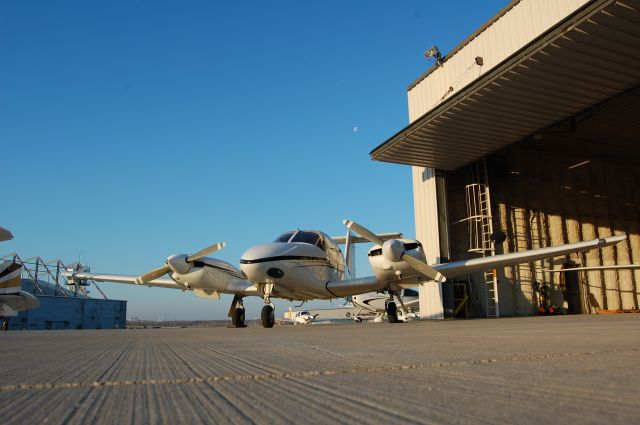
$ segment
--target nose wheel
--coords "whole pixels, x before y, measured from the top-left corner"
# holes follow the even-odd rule
[[[261,313],[261,318],[262,326],[265,328],[272,328],[274,325],[275,320],[274,307],[270,304],[266,304],[268,305],[263,306]]]

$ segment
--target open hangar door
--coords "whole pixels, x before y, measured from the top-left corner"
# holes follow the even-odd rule
[[[547,262],[537,262],[474,276],[462,276],[458,279],[470,282],[471,315],[492,317],[532,314],[543,301],[561,307],[568,298],[570,312],[638,309],[638,283],[640,272],[632,268],[556,273],[562,262],[587,267],[640,264],[638,172],[640,69],[640,0],[590,0],[458,89],[449,85],[460,65],[483,67],[483,55],[490,57],[520,29],[515,15],[540,3],[529,1],[515,2],[409,87],[409,104],[422,114],[411,117],[413,122],[370,152],[372,160],[413,165],[416,232],[420,226],[424,246],[439,246],[437,259],[448,261],[517,251],[624,233],[629,239],[617,246]],[[501,229],[507,236],[503,243],[492,243],[489,237]],[[430,93],[442,93],[443,87],[450,87],[444,96],[433,105]],[[537,288],[551,288],[548,297]],[[446,287],[443,302],[447,311]]]
[[[526,315],[534,313],[542,302],[540,292],[542,285],[548,284],[551,305],[561,306],[567,301],[571,313],[587,313],[599,310],[621,310],[638,309],[640,271],[636,269],[609,269],[563,273],[553,272],[568,266],[592,267],[618,265],[640,264],[640,168],[640,88],[634,88],[570,118],[526,137],[521,141],[455,171],[444,172],[449,223],[450,256],[457,259],[478,256],[473,250],[482,244],[481,228],[474,228],[473,221],[480,211],[468,206],[482,201],[468,198],[475,193],[468,188],[475,184],[487,184],[490,196],[490,215],[494,232],[501,230],[507,236],[505,241],[494,245],[496,253],[512,252],[625,233],[629,238],[616,246],[548,261],[538,261],[497,271],[500,315]],[[473,276],[472,298],[477,315],[487,314],[483,276]]]

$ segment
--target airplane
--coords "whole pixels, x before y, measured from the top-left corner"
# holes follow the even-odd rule
[[[520,252],[433,265],[427,264],[422,244],[417,240],[402,238],[402,234],[377,234],[350,220],[343,220],[348,232],[345,237],[332,238],[318,230],[295,230],[284,233],[272,242],[251,247],[241,256],[239,269],[227,262],[207,256],[225,247],[223,242],[212,245],[193,254],[176,254],[168,257],[163,266],[138,276],[109,274],[87,273],[80,268],[64,271],[70,282],[86,280],[107,281],[193,291],[199,297],[219,299],[220,293],[233,294],[233,299],[228,313],[234,327],[244,327],[245,317],[243,297],[258,296],[264,300],[261,316],[262,327],[272,328],[275,320],[272,298],[301,301],[340,298],[384,289],[390,294],[385,309],[390,322],[397,322],[398,312],[394,299],[403,288],[415,287],[425,280],[443,281],[448,278],[521,263],[609,246],[626,239],[625,235],[616,236]],[[352,244],[370,242],[374,244],[369,250],[368,257],[374,276],[356,278]],[[344,256],[337,244],[345,244]]]
[[[15,316],[20,311],[38,308],[40,305],[39,300],[33,295],[20,289],[21,283],[22,265],[10,260],[3,260],[0,264],[0,317],[1,323],[0,328],[3,330],[8,330],[9,322],[8,316]],[[0,226],[0,241],[5,241],[13,239],[12,233],[8,230]]]
[[[20,287],[21,283],[22,266],[10,260],[4,260],[0,262],[0,317],[2,330],[8,330],[9,322],[8,316],[15,316],[20,311],[38,308],[40,305],[39,300],[33,295],[25,291],[22,291]]]
[[[295,325],[300,324],[309,324],[313,322],[318,315],[318,314],[313,315],[307,311],[294,311],[290,307],[287,315],[286,312],[283,321],[287,322],[291,322]]]
[[[352,317],[358,322],[362,321],[363,313],[375,313],[374,322],[381,322],[386,312],[386,306],[389,296],[383,291],[354,295],[347,298],[353,305],[359,309]],[[417,290],[410,288],[405,288],[398,294],[397,298],[400,303],[400,308],[397,314],[397,320],[401,322],[412,320],[418,317],[414,311],[418,309],[419,299],[419,294]],[[394,316],[387,318],[391,321],[396,319]]]

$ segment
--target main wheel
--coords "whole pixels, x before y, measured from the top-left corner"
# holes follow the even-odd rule
[[[262,309],[261,314],[261,318],[262,326],[265,328],[272,328],[274,325],[275,319],[274,308],[270,305],[265,305]]]
[[[1,327],[2,331],[7,331],[9,326],[9,320],[7,319],[2,319],[2,323]]]
[[[395,302],[391,301],[387,303],[386,310],[389,323],[397,323],[399,322],[397,312],[397,308]]]
[[[237,307],[234,311],[232,319],[233,326],[237,327],[237,328],[241,327],[245,327],[245,312],[244,308],[242,308]]]

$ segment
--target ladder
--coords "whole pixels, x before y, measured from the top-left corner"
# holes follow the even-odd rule
[[[493,231],[489,185],[485,159],[471,165],[471,179],[472,183],[466,186],[467,216],[469,231],[469,252],[474,252],[480,254],[484,257],[494,255],[495,249],[491,237]],[[485,311],[487,317],[499,317],[499,303],[497,273],[493,270],[483,273],[483,284],[485,291]]]

